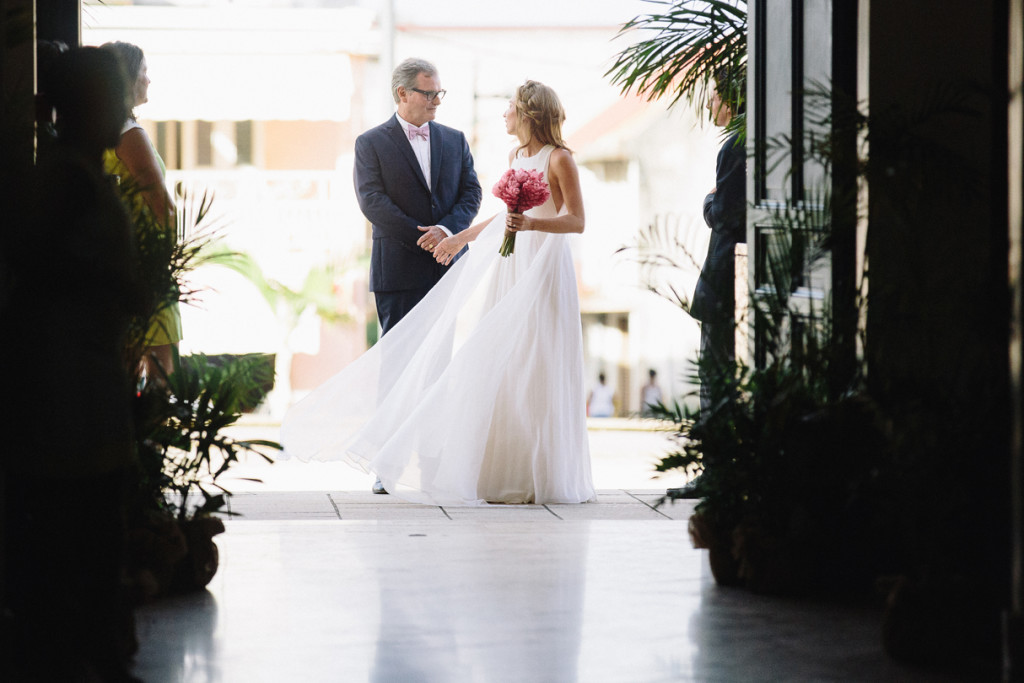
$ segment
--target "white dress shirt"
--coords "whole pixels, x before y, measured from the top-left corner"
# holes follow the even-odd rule
[[[430,145],[429,140],[418,136],[413,139],[409,139],[410,144],[419,164],[427,183],[428,188],[431,188],[430,155]],[[400,115],[396,115],[403,129],[407,134],[406,136],[408,140],[408,131],[411,128],[419,128],[403,119]]]
[[[432,188],[431,181],[430,158],[430,140],[418,136],[409,140],[410,144],[426,180],[428,188]],[[408,128],[418,128],[404,119],[396,113],[396,116],[406,134],[406,138],[408,139]],[[442,225],[438,225],[448,236],[452,235],[451,231]]]

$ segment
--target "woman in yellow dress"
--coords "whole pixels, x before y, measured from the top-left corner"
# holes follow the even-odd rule
[[[145,56],[141,48],[133,44],[118,41],[106,43],[102,47],[117,54],[132,86],[133,110],[123,126],[119,143],[115,148],[106,150],[104,157],[105,172],[118,177],[122,188],[135,187],[132,212],[148,211],[158,224],[176,232],[176,223],[174,203],[165,186],[165,166],[145,130],[136,120],[133,108],[148,101],[148,87],[150,83]],[[145,372],[150,379],[160,376],[153,363],[158,363],[165,373],[173,372],[173,359],[182,336],[181,318],[178,301],[174,301],[160,307],[146,335]]]

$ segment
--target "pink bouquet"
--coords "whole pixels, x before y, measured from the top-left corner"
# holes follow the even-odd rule
[[[500,178],[492,190],[493,194],[504,202],[509,213],[522,213],[544,203],[551,194],[548,185],[544,180],[543,174],[537,170],[515,169],[509,169]],[[503,242],[499,250],[501,256],[506,257],[514,252],[515,234],[506,229]]]

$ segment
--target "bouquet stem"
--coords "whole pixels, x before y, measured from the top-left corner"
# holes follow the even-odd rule
[[[503,257],[507,257],[514,252],[515,240],[515,234],[506,229],[504,234],[504,238],[499,249],[499,254]]]

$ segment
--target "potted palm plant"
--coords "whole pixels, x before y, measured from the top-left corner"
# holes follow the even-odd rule
[[[178,207],[176,228],[161,224],[133,198],[139,189],[128,184],[121,189],[135,225],[137,267],[151,296],[151,306],[133,319],[126,356],[130,367],[135,369],[135,427],[138,461],[136,483],[129,505],[128,569],[141,601],[173,591],[204,587],[217,570],[217,549],[211,538],[225,529],[217,513],[226,513],[228,492],[218,480],[247,453],[271,461],[268,453],[281,448],[275,441],[239,440],[224,434],[240,417],[244,408],[260,400],[272,384],[271,371],[261,357],[242,357],[215,364],[204,356],[174,357],[173,369],[160,369],[157,377],[145,375],[143,368],[147,331],[163,310],[178,301],[188,303],[194,295],[184,276],[198,265],[232,257],[216,246],[217,225],[208,225],[212,199],[208,194],[197,198],[183,197]]]
[[[858,554],[839,539],[857,539],[862,531],[849,528],[841,535],[834,526],[854,525],[859,518],[853,512],[872,498],[873,461],[861,453],[884,453],[883,422],[866,394],[861,371],[837,387],[830,311],[825,307],[796,310],[789,297],[798,282],[808,280],[817,258],[829,252],[830,197],[824,190],[818,200],[782,207],[772,216],[773,240],[765,256],[769,285],[752,297],[754,325],[764,336],[765,360],[752,368],[741,360],[724,364],[709,355],[699,360],[700,375],[714,385],[710,394],[720,398],[700,414],[677,402],[671,409],[662,407],[661,416],[676,422],[678,451],[659,463],[659,472],[679,468],[701,474],[698,503],[689,528],[695,545],[709,550],[717,581],[774,593],[796,592],[834,581],[838,557]],[[614,82],[652,98],[667,97],[671,106],[684,99],[700,111],[712,75],[724,69],[731,77],[720,81],[733,111],[743,112],[746,51],[746,3],[740,1],[698,2],[678,0],[652,3],[662,11],[628,21],[623,32],[646,31],[648,37],[622,50],[609,74]],[[642,238],[641,259],[651,259],[650,266],[681,263],[653,246],[679,243],[668,236],[649,234]],[[804,156],[828,156],[827,142],[814,141],[817,147]],[[671,291],[671,298],[688,310],[689,298]],[[737,115],[726,132],[743,128],[745,120]],[[779,149],[806,141],[777,140]]]

